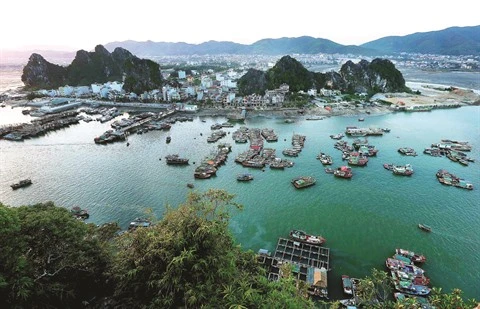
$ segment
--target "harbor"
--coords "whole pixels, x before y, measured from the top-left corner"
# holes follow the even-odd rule
[[[368,143],[378,149],[377,157],[370,157],[367,166],[349,166],[354,176],[349,180],[327,174],[317,156],[322,151],[333,158],[332,169],[348,165],[334,146],[337,141],[329,137],[358,122],[358,116],[327,118],[321,121],[308,121],[299,115],[291,125],[282,118],[261,116],[247,118],[244,123],[235,123],[233,127],[221,128],[228,134],[214,144],[206,142],[213,124],[227,122],[226,117],[193,115],[193,121],[176,121],[169,130],[150,130],[142,134],[130,134],[127,141],[101,146],[95,144],[92,138],[110,129],[115,121],[131,117],[128,113],[106,122],[94,121],[79,123],[21,143],[0,140],[2,160],[0,195],[4,204],[15,206],[49,200],[69,209],[77,205],[89,210],[90,218],[85,221],[99,224],[113,220],[126,229],[133,218],[145,217],[144,209],[151,208],[156,216],[161,217],[166,205],[177,205],[183,202],[191,189],[187,184],[194,185],[194,190],[204,191],[210,188],[221,188],[237,195],[235,200],[245,206],[243,211],[232,213],[231,230],[236,240],[243,248],[257,251],[262,247],[274,253],[279,235],[286,235],[293,228],[322,232],[327,237],[332,261],[329,273],[329,299],[342,298],[341,275],[348,274],[357,279],[370,273],[371,268],[381,268],[392,247],[407,248],[425,253],[430,259],[425,268],[433,285],[448,290],[459,286],[467,297],[479,297],[473,283],[480,280],[470,267],[480,262],[475,254],[480,248],[475,227],[478,220],[477,202],[480,198],[476,182],[480,177],[479,165],[480,156],[477,132],[478,107],[464,107],[451,110],[434,110],[428,113],[400,113],[365,117],[365,126],[391,129],[390,133],[379,136],[367,136]],[[250,148],[250,142],[238,143],[233,140],[233,133],[242,127],[274,130],[278,142],[264,142],[264,148],[275,148],[277,158],[288,159],[280,152],[291,147],[293,133],[306,136],[304,147],[297,157],[287,157],[295,164],[290,168],[279,169],[246,167],[234,161],[236,157]],[[472,149],[467,155],[476,161],[466,166],[442,157],[433,157],[421,151],[442,139],[468,141]],[[215,174],[207,180],[194,178],[195,169],[223,143],[231,144],[231,152]],[[441,169],[473,183],[474,190],[463,190],[440,184],[435,174]],[[402,166],[410,163],[415,171],[412,177],[395,177],[382,166],[387,162]],[[3,108],[0,112],[0,121],[5,117],[19,123],[35,118],[21,113],[20,109]],[[317,185],[298,191],[291,183],[292,179],[302,175],[315,177]],[[165,157],[172,154],[189,159],[189,165],[175,166],[166,164]],[[9,185],[30,176],[34,184],[23,190],[13,190]],[[417,150],[417,156],[404,156],[397,151],[401,146]],[[237,181],[236,175],[250,172],[255,180],[248,182]],[[430,226],[433,230],[428,234],[417,227],[419,223]],[[342,138],[351,146],[357,137]],[[165,142],[167,136],[171,136],[171,143]],[[454,262],[457,269],[448,267]],[[440,121],[442,126],[432,125]]]

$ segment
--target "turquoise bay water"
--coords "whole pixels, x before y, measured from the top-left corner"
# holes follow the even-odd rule
[[[289,147],[293,133],[307,135],[306,143],[293,168],[282,170],[246,169],[234,162],[235,156],[247,148],[247,144],[235,144],[230,136],[240,125],[225,130],[231,133],[215,144],[206,143],[212,123],[226,121],[224,117],[204,118],[173,125],[169,133],[157,131],[129,137],[130,146],[120,143],[104,146],[94,144],[93,138],[107,129],[110,123],[83,123],[51,133],[44,137],[17,143],[0,140],[0,202],[15,206],[51,200],[67,208],[77,205],[87,208],[91,215],[89,222],[98,223],[117,221],[125,229],[130,220],[143,214],[146,208],[152,208],[157,216],[161,217],[166,205],[177,205],[184,202],[188,192],[187,183],[194,183],[195,190],[204,191],[210,188],[220,188],[236,194],[236,201],[244,205],[244,211],[232,213],[231,232],[243,248],[255,251],[264,248],[274,251],[278,237],[286,237],[293,227],[324,236],[331,251],[330,297],[342,297],[340,276],[344,273],[357,278],[369,274],[372,268],[384,269],[384,261],[397,247],[424,253],[428,259],[424,267],[434,286],[439,286],[448,291],[455,287],[461,288],[467,297],[480,298],[478,284],[480,280],[480,235],[480,107],[464,107],[459,109],[437,110],[426,113],[400,113],[381,115],[362,115],[366,122],[358,122],[357,117],[334,117],[319,121],[307,121],[301,118],[288,125],[282,119],[263,117],[247,118],[246,127],[273,128],[279,136],[279,142],[264,144],[277,150],[277,156],[283,157],[280,151]],[[353,167],[354,177],[350,180],[338,179],[324,172],[324,168],[315,157],[321,151],[333,155],[333,167],[342,166],[341,153],[333,148],[335,142],[328,135],[342,132],[350,125],[365,127],[388,127],[392,131],[383,136],[367,138],[379,149],[378,156],[370,159],[367,167]],[[474,150],[468,155],[477,160],[466,168],[443,157],[437,158],[422,154],[422,150],[441,139],[469,141]],[[221,142],[230,142],[233,147],[226,164],[219,169],[216,177],[206,180],[195,180],[192,175],[196,165]],[[445,169],[474,183],[475,189],[471,191],[440,185],[434,175],[438,169]],[[412,177],[395,176],[383,168],[383,163],[412,164],[415,172]],[[25,121],[31,117],[22,115],[19,109],[2,108],[0,112],[0,123]],[[298,191],[289,183],[292,178],[301,175],[316,176],[317,185]],[[167,166],[163,157],[176,152],[190,159],[190,166]],[[30,187],[14,191],[8,185],[29,176],[34,183]],[[399,147],[412,147],[420,154],[416,157],[405,157],[396,152]],[[256,178],[250,182],[237,182],[235,175],[248,170]],[[432,233],[424,233],[416,227],[419,222],[432,226]],[[170,145],[164,142],[168,133],[172,138]]]

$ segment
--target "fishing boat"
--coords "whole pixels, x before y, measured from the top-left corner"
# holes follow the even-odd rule
[[[430,293],[431,289],[426,286],[422,285],[418,285],[409,280],[404,280],[400,278],[399,279],[393,271],[392,274],[395,289],[400,292],[418,296],[426,296]]]
[[[194,172],[194,178],[201,179],[206,179],[211,178],[212,174],[212,173],[207,172],[203,171],[198,171]]]
[[[170,154],[172,155],[168,155],[165,157],[167,165],[185,165],[189,164],[189,159],[183,158],[182,158],[177,154]]]
[[[418,224],[418,227],[422,230],[427,232],[431,232],[432,230],[433,229],[429,226],[424,224]]]
[[[384,168],[390,171],[392,171],[394,165],[392,164],[384,163],[383,166]]]
[[[417,263],[423,263],[426,261],[426,257],[425,256],[420,254],[416,254],[415,252],[403,249],[401,249],[397,248],[396,251],[397,254],[404,256],[410,259],[412,262]]]
[[[21,180],[17,183],[12,184],[11,187],[14,190],[31,185],[32,183],[31,179],[23,179],[25,180]]]
[[[190,183],[188,183],[187,186],[189,188],[194,188],[194,184]]]
[[[342,178],[346,178],[348,179],[352,177],[353,175],[351,168],[347,166],[342,166],[338,168],[334,171],[334,176]]]
[[[88,219],[89,217],[89,215],[88,210],[80,208],[79,206],[74,206],[70,211],[72,215],[73,216],[78,219],[83,220]]]
[[[139,227],[148,227],[151,225],[151,221],[145,218],[135,218],[134,220],[130,222],[128,230],[133,230]]]
[[[325,167],[325,172],[328,174],[333,174],[335,171],[335,169],[328,167],[326,169]]]
[[[342,275],[342,285],[344,293],[347,294],[352,295],[353,293],[352,286],[352,282],[349,276],[345,275]]]
[[[343,138],[344,136],[344,134],[342,133],[338,133],[340,134],[330,135],[331,140],[332,139],[334,139],[339,140]]]
[[[316,245],[321,245],[325,243],[326,239],[319,235],[316,236],[308,234],[303,231],[299,230],[291,230],[289,235],[292,240],[309,244]]]
[[[317,155],[317,159],[324,165],[329,165],[333,164],[333,160],[331,156],[324,153],[319,153],[321,154]]]
[[[409,164],[407,164],[403,166],[398,166],[394,165],[392,166],[392,170],[393,174],[397,175],[408,176],[412,175],[413,173],[413,169],[411,165]]]
[[[293,184],[295,188],[299,189],[308,187],[313,185],[316,183],[316,179],[314,177],[308,176],[301,176],[293,179],[292,179],[291,183]]]
[[[395,254],[391,257],[396,260],[401,261],[407,265],[411,265],[413,263],[409,258],[399,254]]]
[[[415,150],[411,148],[407,147],[402,147],[398,149],[398,152],[404,155],[409,156],[417,156],[417,154]]]
[[[368,157],[362,155],[358,152],[351,152],[349,157],[348,159],[348,163],[349,165],[360,166],[365,166],[368,162]]]
[[[236,177],[237,180],[240,181],[249,181],[254,179],[253,175],[249,173],[244,173],[242,174],[238,174]]]

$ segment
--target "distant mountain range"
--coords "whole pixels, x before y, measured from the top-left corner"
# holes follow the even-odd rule
[[[376,51],[357,46],[345,46],[326,39],[316,38],[305,36],[294,38],[264,39],[256,42],[250,45],[246,45],[238,43],[222,41],[210,41],[199,44],[190,44],[181,42],[177,43],[159,42],[148,41],[144,42],[131,41],[116,42],[108,43],[104,46],[109,50],[113,50],[117,47],[121,47],[126,49],[137,55],[144,57],[151,56],[174,55],[185,55],[228,54],[252,54],[275,55],[280,55],[293,53],[306,54],[324,53],[331,54],[339,53],[346,54],[351,54],[374,55]]]
[[[156,42],[150,41],[142,42],[132,41],[112,42],[104,45],[111,52],[117,47],[125,48],[137,56],[142,57],[172,55],[239,54],[252,54],[281,55],[297,53],[302,54],[311,54],[322,53],[333,54],[337,53],[370,56],[382,54],[392,54],[404,52],[411,53],[454,55],[478,55],[480,51],[480,25],[468,27],[452,27],[443,30],[412,34],[404,36],[389,36],[366,43],[359,46],[338,44],[330,40],[305,36],[294,38],[264,39],[249,45],[222,41],[210,41],[199,44]]]
[[[480,24],[479,26],[463,27],[453,27],[438,31],[416,33],[404,36],[391,36],[372,41],[361,45],[361,47],[378,50],[387,53],[396,53],[401,52],[429,54],[456,55],[476,55],[480,54]]]

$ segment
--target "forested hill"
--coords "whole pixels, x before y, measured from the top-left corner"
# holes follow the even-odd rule
[[[342,90],[343,92],[356,93],[399,92],[408,91],[402,73],[396,69],[394,65],[390,60],[376,58],[370,62],[363,60],[356,64],[351,61],[347,61],[341,68],[339,72],[316,73],[308,71],[302,64],[295,59],[289,56],[284,56],[276,63],[274,67],[265,72],[253,69],[251,69],[243,76],[238,80],[238,87],[240,95],[259,94],[264,94],[267,89],[275,89],[284,83],[289,85],[290,91],[295,92],[303,90],[327,88]]]
[[[27,88],[34,89],[42,88],[51,89],[66,85],[75,86],[91,85],[93,83],[103,83],[109,81],[124,81],[124,89],[127,91],[132,91],[139,94],[152,89],[160,88],[162,84],[162,78],[159,64],[151,60],[138,58],[127,50],[122,48],[117,48],[111,53],[101,45],[97,45],[92,53],[84,50],[79,50],[71,64],[67,66],[62,66],[51,63],[46,60],[41,55],[34,53],[31,55],[27,64],[23,69],[22,80]]]

